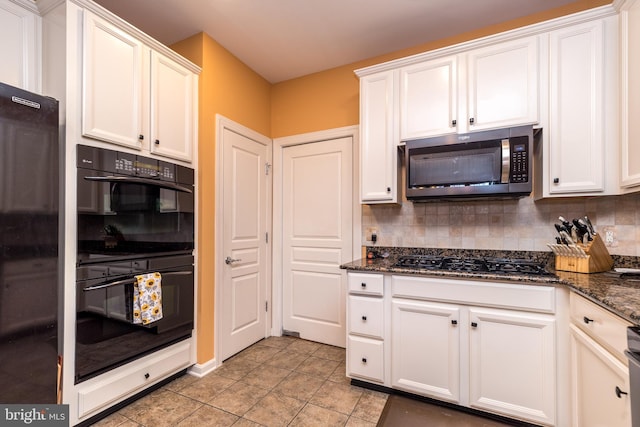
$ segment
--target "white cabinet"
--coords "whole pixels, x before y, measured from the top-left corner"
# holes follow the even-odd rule
[[[557,333],[555,289],[551,287],[482,282],[457,279],[430,278],[413,276],[392,276],[391,328],[391,383],[393,388],[509,417],[546,425],[555,425],[557,418],[556,341]]]
[[[397,146],[400,141],[398,131],[398,98],[397,93],[398,73],[394,70],[361,77],[360,82],[360,195],[362,203],[370,204],[387,203],[398,203],[400,199],[398,157]]]
[[[27,2],[23,1],[24,7],[19,6],[19,2],[0,0],[0,55],[2,62],[0,69],[0,81],[10,85],[34,92],[40,92],[40,77],[41,73],[40,48],[41,19],[34,10],[30,10]],[[35,4],[31,4],[30,8],[35,8]]]
[[[456,132],[458,96],[457,56],[450,56],[404,67],[400,69],[400,136],[402,140],[407,140]]]
[[[460,307],[456,306],[431,302],[400,299],[392,299],[392,332],[391,336],[392,368],[392,386],[402,390],[458,404],[461,403],[460,392]]]
[[[620,169],[621,173],[620,182],[625,191],[640,191],[640,121],[636,118],[640,117],[640,74],[640,1],[630,0],[624,4],[620,14],[621,42],[621,157]]]
[[[142,149],[143,125],[143,96],[148,95],[143,84],[143,73],[148,72],[144,67],[144,45],[134,37],[108,22],[88,12],[85,12],[83,53],[83,89],[82,112],[82,132],[86,136],[138,149]]]
[[[354,378],[383,384],[385,380],[385,332],[384,283],[384,276],[380,274],[350,273],[348,274],[349,292],[347,310],[347,375]]]
[[[469,311],[469,405],[474,408],[549,425],[555,425],[556,403],[555,318],[551,315],[514,311],[471,307]]]
[[[128,32],[85,10],[83,54],[82,132],[85,136],[184,161],[192,161],[195,130],[196,110],[195,106],[197,78],[194,73],[171,59],[151,49]]]
[[[150,133],[151,153],[180,160],[191,161],[193,154],[193,142],[195,138],[197,111],[193,100],[197,99],[196,86],[196,76],[189,70],[162,54],[151,50],[151,85],[150,108]]]
[[[539,36],[533,36],[471,50],[467,53],[434,59],[400,68],[400,138],[405,140],[457,132],[464,133],[477,130],[537,123],[539,119],[538,102],[539,58]]]
[[[573,425],[577,427],[627,427],[631,426],[631,414],[629,393],[629,374],[626,357],[623,352],[626,347],[626,328],[631,324],[578,295],[572,292],[570,296],[571,336],[571,367],[572,375],[571,382],[573,417]]]
[[[549,33],[549,102],[548,121],[543,138],[543,171],[541,175],[543,197],[617,194],[619,176],[615,171],[619,169],[618,130],[618,97],[617,17],[609,17],[570,26]]]
[[[539,118],[538,107],[539,53],[538,36],[532,36],[473,50],[467,54],[467,97],[468,107],[467,118],[469,131],[484,129],[537,123]]]
[[[120,367],[114,369],[108,373],[88,380],[78,385],[77,390],[78,395],[77,406],[78,414],[72,414],[72,419],[86,419],[140,391],[192,365],[191,358],[192,347],[191,340],[186,340]]]

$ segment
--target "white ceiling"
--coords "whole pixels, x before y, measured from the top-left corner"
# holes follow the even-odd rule
[[[275,83],[418,45],[567,4],[576,0],[95,0],[100,4],[161,42],[168,45],[204,31],[243,62],[271,83]]]

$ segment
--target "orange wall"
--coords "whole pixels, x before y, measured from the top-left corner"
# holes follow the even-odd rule
[[[196,331],[197,335],[197,363],[204,363],[214,358],[214,305],[215,291],[214,287],[215,231],[215,191],[216,131],[216,114],[220,114],[255,131],[266,136],[271,135],[270,122],[271,85],[206,34],[201,33],[176,44],[171,47],[203,69],[199,77],[198,188],[198,220],[197,251],[199,275],[197,288],[198,298]]]
[[[566,6],[541,13],[495,25],[479,30],[432,42],[314,74],[276,84],[272,88],[272,138],[359,124],[359,83],[354,70],[376,64],[486,36],[599,6],[610,4],[612,0],[579,0]]]
[[[210,37],[202,32],[171,47],[203,69],[199,79],[199,111],[198,188],[199,206],[198,261],[199,271],[197,319],[197,363],[205,363],[213,358],[214,342],[214,318],[215,196],[215,165],[215,115],[220,114],[266,136],[274,138],[359,124],[359,83],[354,73],[355,69],[443,47],[610,3],[610,0],[579,0],[564,7],[471,32],[432,42],[340,67],[272,85],[255,73]]]

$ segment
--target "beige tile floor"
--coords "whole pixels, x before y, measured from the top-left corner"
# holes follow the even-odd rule
[[[388,395],[350,385],[349,379],[345,375],[345,349],[339,348],[291,337],[270,337],[257,343],[226,361],[213,372],[202,378],[184,375],[93,425],[101,427],[177,426],[184,427],[229,426],[336,426],[359,427],[375,426],[385,405]]]

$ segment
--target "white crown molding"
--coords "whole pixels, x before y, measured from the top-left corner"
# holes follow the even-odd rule
[[[355,75],[361,77],[379,72],[387,71],[437,58],[466,52],[470,50],[498,43],[546,33],[553,30],[611,16],[618,13],[617,9],[612,5],[603,6],[549,20],[534,24],[453,45],[405,57],[354,70]]]

